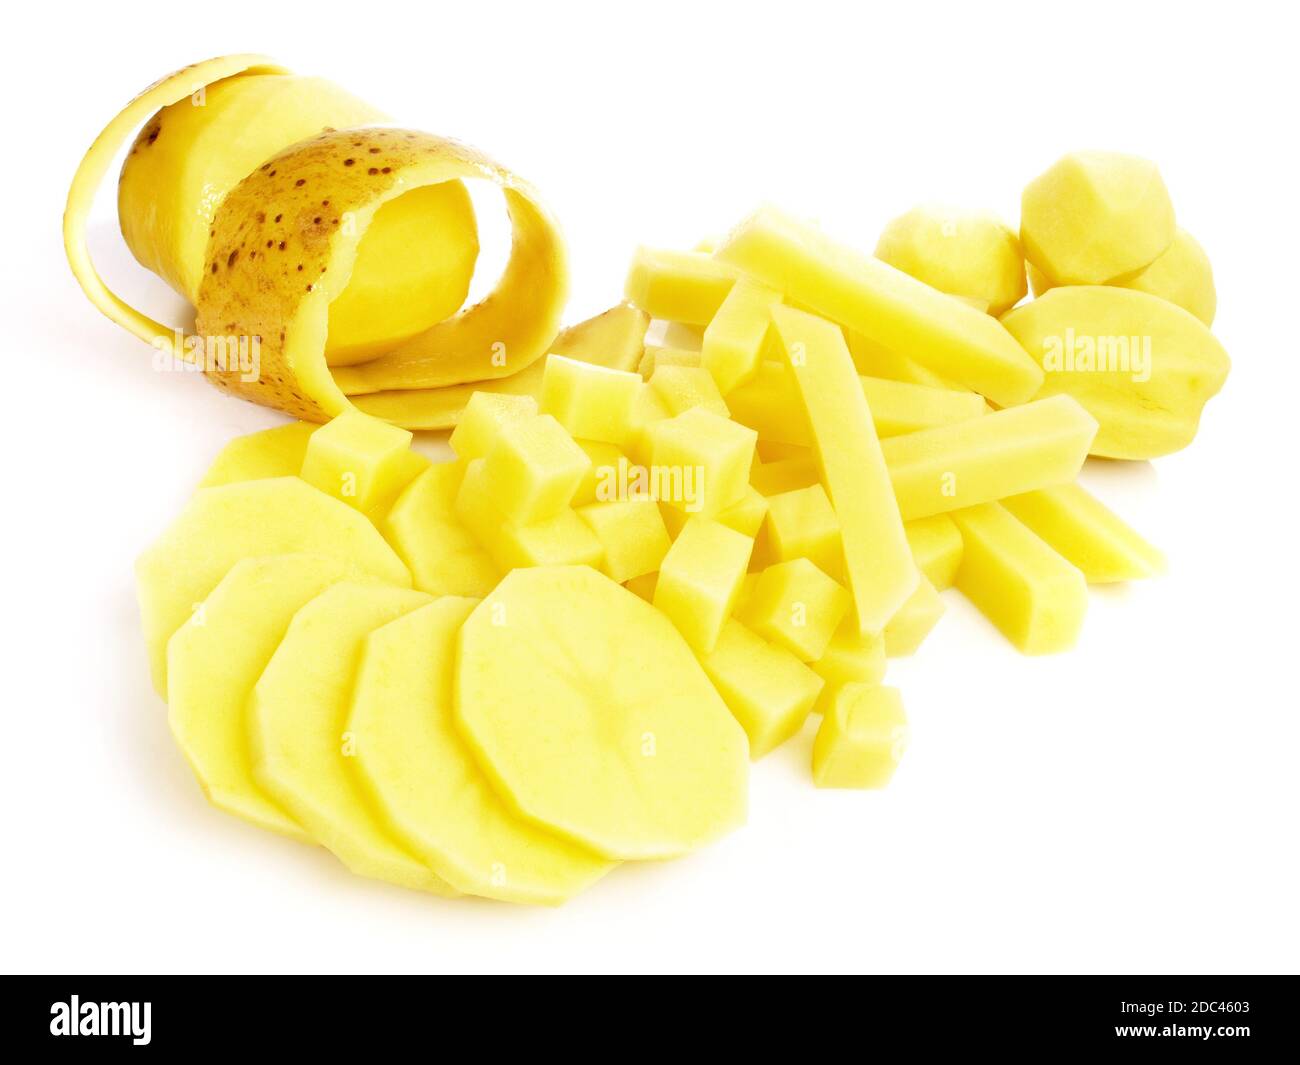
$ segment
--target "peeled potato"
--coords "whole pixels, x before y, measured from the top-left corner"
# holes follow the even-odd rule
[[[1016,234],[992,213],[934,206],[919,206],[892,220],[882,232],[875,253],[878,258],[944,292],[968,300],[993,315],[999,315],[1023,298],[1027,289],[1024,260]]]
[[[1133,274],[1148,266],[1171,245],[1175,232],[1174,210],[1162,178],[1153,162],[1116,152],[1086,151],[1068,154],[1028,185],[1022,196],[1021,241],[1027,259],[1055,285],[1104,284]]]
[[[1198,318],[1170,302],[1144,292],[1114,286],[1069,286],[1052,289],[1037,299],[1005,314],[1001,322],[1044,369],[1046,377],[1038,399],[1064,392],[1078,401],[1101,425],[1089,451],[1093,455],[1123,459],[1148,459],[1175,452],[1188,445],[1196,435],[1203,406],[1224,386],[1231,363],[1221,344]]]
[[[217,386],[310,421],[323,421],[350,407],[349,396],[398,389],[427,389],[517,375],[543,355],[557,333],[568,284],[567,261],[557,226],[529,186],[481,154],[456,142],[412,131],[368,126],[376,113],[324,82],[295,78],[263,56],[241,55],[210,60],[183,69],[147,88],[108,124],[87,153],[71,184],[64,221],[65,246],[74,274],[92,302],[113,320],[163,353],[201,366]],[[94,192],[119,146],[140,126],[146,127],[129,160],[122,197],[122,228],[138,257],[191,299],[198,309],[194,336],[150,318],[112,292],[97,273],[84,237]],[[469,178],[489,180],[502,189],[514,231],[510,260],[492,295],[458,314],[478,251],[473,215],[461,181]]]
[[[1123,282],[1123,286],[1152,294],[1180,306],[1202,321],[1207,327],[1213,324],[1217,302],[1216,292],[1210,260],[1201,246],[1187,231],[1179,228],[1170,246],[1145,269],[1130,280]]]
[[[458,732],[453,711],[456,637],[477,601],[447,596],[374,630],[366,641],[347,727],[357,743],[356,765],[362,781],[394,833],[447,881],[463,892],[514,902],[557,904],[589,886],[611,868],[611,862],[516,817],[493,791]]]
[[[295,612],[333,583],[362,576],[347,561],[320,555],[291,554],[246,559],[234,565],[204,602],[203,608],[179,628],[168,643],[168,712],[172,731],[210,802],[261,827],[306,841],[310,839],[297,822],[265,793],[254,780],[244,710],[250,693],[281,640]]]
[[[672,623],[650,605],[589,567],[536,567],[512,571],[469,617],[460,634],[455,711],[463,733],[499,794],[522,816],[614,860],[665,858],[683,854],[738,826],[745,819],[749,754],[747,739]]]
[[[352,872],[436,894],[453,895],[457,892],[388,834],[360,788],[349,762],[355,755],[354,740],[347,732],[347,718],[359,654],[365,637],[375,629],[432,601],[421,592],[379,584],[340,583],[330,587],[297,612],[254,688],[248,701],[247,718],[255,779],[320,843],[333,852]]]
[[[170,527],[136,562],[136,577],[143,627],[155,688],[161,695],[166,693],[166,643],[234,564],[248,557],[296,553],[320,554],[352,563],[359,571],[393,584],[410,587],[409,571],[365,516],[295,477],[280,477],[199,489]]]

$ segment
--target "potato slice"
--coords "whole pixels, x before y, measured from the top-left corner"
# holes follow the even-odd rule
[[[312,423],[294,421],[288,424],[238,437],[226,444],[216,457],[197,487],[204,488],[245,481],[296,475],[300,472],[310,437],[319,426]]]
[[[455,501],[465,470],[464,462],[433,463],[405,489],[390,509],[382,527],[389,541],[409,568],[416,588],[434,595],[482,596],[494,587],[498,579],[496,567],[470,531],[461,524],[455,513]]]
[[[310,552],[351,562],[359,571],[395,585],[410,587],[411,577],[405,566],[366,517],[293,476],[238,483],[199,490],[160,539],[139,558],[135,567],[145,641],[156,691],[166,694],[166,642],[235,563],[247,557]]]
[[[233,566],[196,612],[167,642],[169,726],[211,803],[261,827],[305,841],[311,840],[299,824],[255,783],[244,715],[248,697],[297,611],[331,584],[360,576],[347,561],[320,555],[294,554],[245,559]]]
[[[352,872],[419,890],[452,896],[457,892],[388,834],[359,785],[350,761],[355,755],[355,739],[346,731],[350,702],[363,640],[375,629],[434,600],[426,594],[390,586],[347,582],[336,584],[304,606],[296,614],[248,699],[247,718],[255,778],[319,843],[330,849]]]
[[[585,566],[515,570],[474,611],[460,633],[456,712],[465,735],[498,792],[523,816],[613,859],[659,859],[683,854],[738,826],[745,819],[749,752],[746,736],[671,623],[645,601]]]
[[[384,625],[366,639],[347,728],[355,738],[360,779],[395,836],[459,891],[520,903],[557,904],[588,887],[613,866],[590,851],[540,829],[514,815],[492,789],[457,730],[453,708],[456,638],[461,626],[478,601],[447,596]]]

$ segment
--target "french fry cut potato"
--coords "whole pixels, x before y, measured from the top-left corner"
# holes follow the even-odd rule
[[[357,743],[356,767],[363,785],[395,836],[447,881],[462,892],[519,903],[556,905],[586,888],[611,868],[611,862],[516,817],[491,788],[457,729],[453,710],[456,636],[477,601],[449,596],[411,612],[373,631],[366,639],[347,727]]]
[[[1042,384],[1042,371],[993,318],[868,255],[832,241],[814,226],[793,219],[772,208],[764,208],[741,224],[716,252],[717,258],[747,272],[802,305],[894,351],[906,352],[909,357],[1003,406],[1026,402]]]
[[[1005,499],[1001,502],[1011,513],[1084,573],[1089,583],[1110,583],[1151,577],[1165,570],[1163,555],[1097,499],[1077,484],[1064,484]]]
[[[881,449],[861,386],[841,331],[829,321],[779,305],[772,311],[780,348],[793,375],[802,404],[808,416],[822,479],[839,521],[847,576],[862,633],[880,631],[916,587],[919,575],[911,557]]]
[[[1095,419],[1068,396],[1056,396],[960,423],[888,439],[881,444],[897,501],[905,522],[1075,479],[1098,428]]]
[[[938,514],[905,523],[905,532],[912,550],[914,559],[923,574],[938,591],[952,587],[961,559],[962,549],[961,535],[949,516],[945,514]]]
[[[317,840],[357,874],[441,895],[458,893],[388,833],[354,775],[355,739],[346,732],[351,697],[363,640],[373,630],[432,601],[426,594],[392,586],[346,582],[333,585],[298,611],[251,693],[246,710],[255,779]]]
[[[637,596],[586,566],[514,570],[473,612],[461,631],[455,708],[463,733],[497,790],[521,816],[612,859],[658,859],[683,854],[737,827],[745,820],[749,750],[746,736],[671,623]]]
[[[234,564],[247,557],[297,553],[326,555],[352,564],[361,572],[392,584],[409,587],[411,579],[406,567],[365,516],[293,476],[251,481],[198,490],[170,527],[136,562],[136,578],[145,640],[156,691],[166,694],[166,643]]]
[[[266,829],[306,841],[311,838],[254,780],[244,712],[249,695],[297,611],[331,584],[359,576],[348,563],[326,556],[294,554],[245,559],[233,566],[197,611],[168,642],[168,708],[171,730],[211,803]]]
[[[1081,629],[1087,605],[1087,586],[1083,574],[999,504],[991,503],[955,512],[952,516],[963,537],[964,551],[955,586],[1023,653],[1034,655],[1060,652],[1073,646]]]

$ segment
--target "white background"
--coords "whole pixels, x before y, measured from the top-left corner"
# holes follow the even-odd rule
[[[1295,62],[1280,5],[996,4],[926,5],[642,3],[281,5],[248,3],[93,5],[29,5],[0,71],[8,132],[3,184],[5,679],[0,966],[17,971],[419,971],[472,970],[1295,971],[1300,963],[1296,666],[1298,255]],[[919,656],[890,669],[908,704],[914,741],[892,787],[882,793],[818,793],[807,779],[811,730],[755,767],[750,826],[708,851],[668,866],[625,868],[558,912],[424,898],[348,876],[328,855],[270,838],[207,807],[167,731],[164,707],[150,688],[134,600],[132,560],[174,515],[214,452],[233,435],[276,423],[276,414],[224,397],[198,379],[152,372],[148,348],[107,322],[82,297],[62,260],[58,218],[78,157],[117,108],[147,82],[191,60],[237,50],[268,52],[296,70],[331,77],[407,124],[471,141],[538,184],[565,225],[576,279],[570,321],[615,303],[635,245],[685,246],[727,227],[765,199],[810,216],[869,251],[885,220],[924,199],[991,207],[1016,223],[1020,188],[1067,149],[1105,146],[1159,161],[1182,221],[1207,247],[1218,274],[1220,335],[1235,365],[1191,449],[1153,464],[1089,466],[1084,480],[1168,552],[1170,575],[1147,585],[1096,592],[1078,650],[1048,659],[1023,659],[959,598]],[[177,300],[131,261],[113,227],[108,193],[93,247],[118,290],[174,317]]]

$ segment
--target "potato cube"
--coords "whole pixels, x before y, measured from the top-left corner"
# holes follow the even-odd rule
[[[725,623],[715,648],[700,659],[705,672],[749,737],[751,759],[759,759],[797,733],[807,718],[823,686],[823,680],[787,650],[767,642],[733,618]]]
[[[460,459],[469,460],[485,456],[496,439],[500,426],[508,422],[522,420],[538,413],[537,400],[531,395],[517,395],[475,391],[470,397],[456,427],[449,437],[449,443]]]
[[[488,494],[506,517],[516,525],[529,525],[555,516],[569,505],[593,463],[553,416],[537,415],[499,425],[498,436],[485,457],[484,481]]]
[[[412,475],[407,456],[413,437],[412,433],[360,412],[348,411],[339,415],[310,435],[300,477],[315,487],[363,512],[369,510],[384,499],[391,500]]]
[[[882,633],[887,657],[905,657],[915,652],[945,612],[945,605],[932,583],[923,576],[916,590],[890,620]]]
[[[708,654],[716,645],[723,625],[734,609],[747,568],[753,544],[751,539],[714,521],[694,516],[687,522],[662,561],[653,599],[655,607],[668,616],[697,654]]]
[[[487,459],[476,459],[470,462],[456,498],[455,511],[457,518],[474,536],[500,571],[543,565],[588,565],[599,569],[603,551],[599,540],[589,527],[572,509],[564,508],[548,519],[528,524],[514,523],[497,505],[489,490]]]
[[[591,461],[591,466],[576,490],[570,505],[576,508],[600,501],[614,501],[617,497],[620,463],[628,461],[616,445],[599,441],[575,440]]]
[[[381,529],[411,571],[415,587],[430,594],[482,597],[494,588],[499,579],[496,567],[476,536],[455,516],[455,501],[464,476],[466,464],[459,461],[433,464],[404,490],[389,511]]]
[[[672,415],[677,415],[696,407],[703,407],[724,418],[729,417],[729,411],[717,386],[709,372],[705,368],[677,365],[658,365],[648,383]]]
[[[768,510],[768,499],[753,488],[747,486],[745,493],[740,500],[718,513],[716,520],[725,525],[751,538],[758,537]]]
[[[839,574],[844,570],[839,524],[824,487],[820,484],[776,494],[767,498],[768,509],[759,544],[765,558],[774,563],[806,558],[827,574]]]
[[[547,359],[543,376],[542,412],[553,415],[573,437],[616,444],[623,443],[637,394],[643,382],[637,373],[621,371],[552,354]]]
[[[702,353],[697,349],[662,346],[647,346],[644,351],[637,371],[648,381],[658,366],[677,366],[698,367],[702,366]]]
[[[814,783],[820,788],[882,788],[889,782],[907,745],[908,729],[900,693],[892,687],[849,684],[838,689],[826,711],[814,742],[812,768]]]
[[[646,466],[651,462],[652,452],[651,428],[657,423],[669,419],[671,414],[658,395],[648,384],[643,384],[637,395],[629,416],[629,422],[624,437],[624,448],[629,458]]]
[[[952,587],[961,561],[963,548],[961,535],[952,519],[945,513],[906,522],[904,528],[916,564],[923,574],[938,591]]]
[[[804,662],[812,662],[822,657],[835,631],[852,606],[852,598],[846,590],[807,559],[800,558],[768,567],[761,573],[753,593],[739,618],[761,636],[788,649]]]
[[[738,272],[735,268],[721,264],[708,254],[639,248],[634,256],[625,285],[625,293],[629,301],[655,318],[703,326],[711,320],[735,281]]]
[[[820,472],[814,457],[807,455],[760,463],[751,473],[750,483],[759,492],[770,499],[774,495],[817,484],[820,480]]]
[[[671,543],[657,504],[648,498],[622,501],[598,502],[579,508],[576,512],[595,534],[603,549],[602,571],[613,580],[620,583],[658,571]]]
[[[837,628],[822,656],[809,665],[826,683],[813,712],[824,712],[835,691],[846,684],[858,683],[874,686],[882,682],[886,674],[887,658],[883,634],[861,634],[853,617],[847,616]]]
[[[771,328],[771,307],[781,301],[781,292],[746,277],[740,277],[733,286],[705,331],[702,348],[702,362],[724,395],[754,374],[759,365]]]
[[[659,573],[653,572],[636,577],[624,583],[624,587],[649,603],[653,603],[654,593]]]
[[[684,488],[683,498],[666,500],[689,512],[712,517],[745,497],[757,438],[754,432],[707,410],[698,408],[653,424],[649,430],[653,466],[676,475],[670,479]]]

